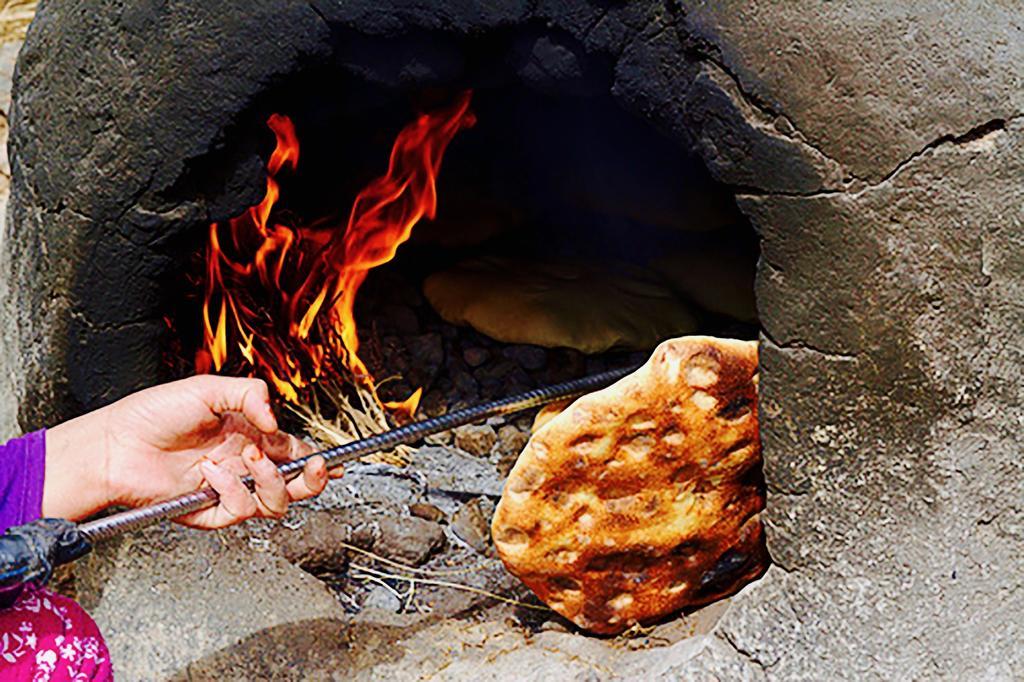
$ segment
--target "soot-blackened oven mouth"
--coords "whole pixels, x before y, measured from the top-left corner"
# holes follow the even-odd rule
[[[434,87],[385,87],[339,70],[317,69],[269,92],[227,135],[224,148],[193,165],[186,187],[230,187],[232,147],[256,144],[263,167],[255,187],[232,198],[248,197],[247,207],[225,211],[175,243],[178,278],[166,303],[167,339],[164,368],[172,375],[213,372],[261,377],[269,383],[292,426],[327,447],[394,426],[605,370],[644,363],[659,342],[696,335],[755,340],[757,329],[753,284],[758,242],[729,189],[713,180],[699,158],[620,106],[601,87],[533,87],[495,67],[490,78]],[[692,532],[671,540],[682,549],[623,547],[616,556],[640,555],[646,577],[678,553],[696,571],[694,596],[676,605],[696,605],[732,591],[764,570],[764,548],[757,514],[763,505],[759,450],[738,450],[751,442],[742,438],[725,451],[743,453],[746,481],[728,495],[749,498],[735,535],[712,542]],[[530,413],[458,430],[421,445],[467,452],[502,478],[508,476],[541,423]],[[676,501],[717,491],[722,477],[675,464],[668,484],[681,488]],[[618,605],[573,619],[590,631],[618,632],[644,618],[634,618]],[[717,348],[689,362],[686,377],[698,388],[728,365]],[[714,420],[752,419],[749,395],[725,398]],[[470,531],[452,525],[453,540],[490,552],[487,528]],[[369,460],[402,467],[416,461],[416,448],[402,447]],[[658,507],[614,487],[606,508]],[[662,458],[692,446],[659,425]],[[655,391],[642,398],[644,413],[667,413],[673,406]],[[333,577],[330,584],[350,597],[360,592],[350,578]],[[617,588],[603,602],[631,606],[634,596]],[[602,554],[587,563],[605,577],[610,557]],[[689,581],[676,577],[664,588],[681,592]],[[485,519],[497,495],[480,497]],[[524,537],[519,524],[495,538]],[[564,604],[527,580],[551,604]],[[624,451],[648,437],[623,441]],[[613,415],[603,431],[615,432]],[[549,551],[563,558],[579,552]],[[211,205],[231,203],[213,196]]]
[[[462,408],[617,368],[641,367],[633,376],[579,401],[489,420],[368,457],[305,511],[299,523],[324,528],[334,553],[315,537],[285,538],[280,529],[255,528],[252,541],[281,549],[290,562],[322,579],[338,597],[339,608],[357,616],[381,607],[402,614],[452,615],[512,600],[518,624],[533,631],[553,622],[591,634],[641,633],[666,618],[675,639],[704,622],[677,616],[727,595],[764,573],[767,557],[759,516],[765,502],[757,423],[757,311],[753,292],[759,240],[735,202],[734,189],[713,179],[690,137],[673,122],[616,93],[617,68],[608,55],[533,25],[456,39],[428,32],[369,37],[343,29],[331,59],[319,57],[252,88],[255,93],[207,136],[209,144],[185,157],[174,179],[152,197],[139,238],[152,250],[154,287],[143,315],[159,318],[158,344],[147,344],[153,328],[141,325],[120,363],[99,325],[72,326],[70,354],[91,352],[112,366],[99,385],[70,362],[70,391],[84,406],[104,401],[136,386],[203,373],[259,377],[268,383],[284,425],[325,448]],[[102,317],[119,303],[84,293],[82,301]]]

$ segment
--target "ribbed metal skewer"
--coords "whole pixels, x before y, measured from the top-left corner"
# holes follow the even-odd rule
[[[441,416],[419,421],[283,464],[277,468],[286,480],[297,477],[311,457],[318,455],[324,458],[329,469],[360,458],[369,454],[404,444],[416,443],[427,436],[493,417],[514,413],[565,398],[578,396],[608,385],[634,371],[636,366],[608,371],[529,391],[495,401],[453,411]],[[78,529],[92,542],[107,539],[123,533],[137,530],[164,519],[173,519],[216,504],[220,496],[211,488],[202,488],[197,491],[146,507],[125,511],[81,524]],[[249,475],[241,480],[251,491],[255,483]]]

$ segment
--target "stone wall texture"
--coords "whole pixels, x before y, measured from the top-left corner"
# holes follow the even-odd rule
[[[23,42],[23,34],[14,31],[12,35],[5,31],[0,31],[4,39],[0,44],[0,250],[2,250],[5,233],[6,215],[10,189],[10,167],[7,151],[7,142],[9,134],[9,117],[11,98],[11,88],[16,58]],[[0,402],[0,439],[6,439],[18,435],[19,429],[17,418],[18,402],[14,397],[12,374],[18,366],[14,350],[3,343],[0,347],[0,369],[11,370],[0,373],[0,390],[7,398]],[[6,278],[0,276],[0,300],[5,296]]]
[[[775,565],[764,578],[732,599],[714,628],[617,673],[599,657],[551,653],[550,647],[490,658],[467,678],[559,669],[577,675],[718,679],[1009,679],[1024,676],[1024,474],[1019,433],[1024,422],[1024,41],[1024,10],[1013,3],[963,3],[944,0],[844,3],[746,1],[447,3],[254,0],[248,4],[61,0],[42,3],[16,68],[12,145],[13,195],[0,257],[4,377],[23,429],[107,401],[134,387],[152,366],[159,329],[152,305],[167,260],[163,240],[226,209],[202,193],[181,191],[191,163],[220,143],[244,160],[256,150],[229,147],[225,133],[267,88],[306,65],[346,54],[345,47],[407,33],[460,36],[526,25],[566,53],[566,74],[593,54],[605,55],[611,70],[606,85],[624,107],[701,153],[716,178],[732,185],[764,242],[757,287],[762,324],[762,431],[769,499],[766,521]],[[395,676],[441,672],[429,646],[422,653],[379,663]],[[129,671],[153,664],[125,644],[114,651]],[[227,184],[251,185],[259,166],[239,161]],[[118,629],[117,609],[106,608],[103,626]],[[130,576],[140,585],[153,578],[151,566]],[[120,307],[103,306],[97,295],[119,297]]]

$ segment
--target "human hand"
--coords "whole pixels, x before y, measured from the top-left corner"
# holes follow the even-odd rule
[[[178,521],[198,528],[219,528],[253,516],[279,517],[285,513],[290,502],[320,494],[329,478],[323,458],[314,457],[297,478],[285,483],[274,464],[311,454],[309,446],[279,430],[270,406],[267,385],[260,380],[203,375],[146,389],[103,408],[50,429],[47,433],[46,481],[43,503],[44,515],[78,519],[112,505],[141,506],[189,492],[207,484],[220,494],[219,505],[183,517]],[[250,473],[257,485],[251,494],[239,478]],[[340,468],[330,475],[341,476]]]

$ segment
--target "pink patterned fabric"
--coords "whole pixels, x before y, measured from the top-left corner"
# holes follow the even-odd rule
[[[0,610],[0,680],[6,681],[24,680],[32,682],[105,681],[113,679],[109,653],[96,624],[77,603],[70,599],[44,589],[24,591],[9,608]]]

